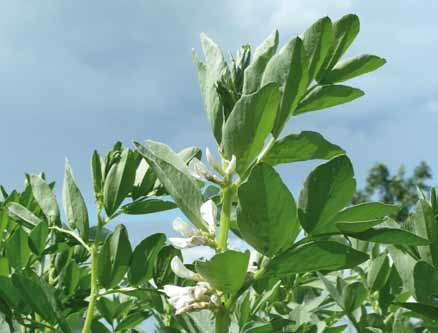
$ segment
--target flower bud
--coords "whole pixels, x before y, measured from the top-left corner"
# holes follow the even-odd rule
[[[236,169],[236,157],[237,156],[233,155],[232,156],[231,160],[230,160],[226,170],[226,174],[229,175],[235,174],[234,173]]]
[[[184,279],[199,281],[202,279],[200,275],[192,271],[185,267],[183,263],[180,259],[180,258],[176,256],[172,259],[171,264],[171,268],[175,275]]]
[[[201,205],[200,210],[201,215],[203,219],[206,223],[208,227],[209,232],[213,234],[215,233],[216,219],[217,212],[217,208],[215,204],[212,200],[208,200],[208,201]]]
[[[194,235],[195,234],[195,230],[182,220],[181,218],[177,217],[173,222],[173,229],[178,232],[182,235],[186,237],[190,237]]]

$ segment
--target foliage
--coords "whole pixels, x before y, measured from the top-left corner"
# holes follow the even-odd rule
[[[279,36],[275,31],[251,54],[250,46],[244,45],[226,62],[219,47],[205,35],[201,35],[204,63],[193,53],[208,121],[217,143],[217,158],[207,149],[205,162],[199,149],[192,146],[177,153],[165,144],[152,141],[135,144],[135,149],[124,148],[119,142],[105,155],[94,152],[91,163],[97,217],[93,219],[74,177],[70,164],[66,163],[62,197],[63,217],[51,184],[44,175],[27,175],[23,191],[2,191],[0,226],[0,310],[3,316],[1,332],[139,332],[138,325],[150,316],[155,318],[158,332],[178,333],[345,332],[348,322],[359,332],[412,332],[414,327],[435,333],[438,309],[436,283],[438,276],[437,202],[435,190],[419,200],[415,214],[403,227],[388,218],[398,210],[398,206],[373,202],[350,206],[356,186],[352,164],[343,150],[316,133],[307,131],[280,136],[287,122],[298,115],[350,102],[364,94],[361,90],[339,83],[380,68],[386,60],[372,55],[363,55],[345,60],[340,60],[359,32],[359,18],[354,15],[347,15],[334,22],[327,17],[318,20],[300,37],[294,38],[277,52]],[[109,224],[122,214],[147,214],[177,208],[185,215],[187,221],[177,218],[172,225],[183,237],[168,238],[162,234],[152,234],[135,246],[130,243],[128,232],[121,223],[109,229]],[[275,165],[316,159],[325,161],[310,172],[296,200],[275,169]],[[216,251],[213,256],[185,264],[182,249],[205,245]],[[228,242],[231,233],[245,244],[248,250],[231,249]]]
[[[426,162],[421,162],[413,171],[412,175],[406,177],[406,171],[404,165],[398,169],[396,174],[392,175],[390,171],[386,165],[382,163],[376,163],[369,171],[367,178],[365,187],[357,192],[354,197],[352,203],[356,204],[368,201],[373,198],[384,203],[400,205],[400,210],[392,216],[397,221],[405,221],[418,199],[418,190],[428,192],[431,188],[426,182],[432,178],[430,168]]]

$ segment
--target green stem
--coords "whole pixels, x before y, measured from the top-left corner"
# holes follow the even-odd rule
[[[228,232],[229,230],[231,211],[233,192],[233,186],[228,186],[223,188],[223,198],[221,214],[220,219],[219,233],[218,240],[218,250],[223,251],[227,249]]]
[[[224,309],[220,309],[216,314],[215,329],[215,333],[228,333],[229,331],[229,327],[231,322],[230,320],[229,313]]]
[[[97,279],[98,257],[98,249],[100,238],[104,223],[99,210],[98,217],[98,223],[94,242],[91,247],[91,287],[87,312],[83,330],[82,333],[90,333],[91,329],[92,320],[93,320],[95,304],[98,296],[98,283]]]

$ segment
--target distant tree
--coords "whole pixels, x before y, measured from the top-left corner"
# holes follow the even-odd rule
[[[406,169],[403,165],[399,167],[397,173],[393,175],[385,164],[380,162],[375,164],[369,171],[365,187],[357,191],[353,199],[353,204],[356,204],[368,201],[372,199],[387,203],[400,205],[402,209],[393,217],[398,221],[404,221],[408,216],[409,212],[418,199],[417,188],[427,193],[431,187],[427,182],[432,178],[430,167],[426,162],[421,161],[410,176],[406,174]]]

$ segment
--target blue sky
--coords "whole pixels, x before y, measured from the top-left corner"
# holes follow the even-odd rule
[[[438,1],[404,0],[367,1],[351,0],[191,1],[114,1],[15,1],[0,1],[0,139],[3,144],[0,172],[0,181],[9,189],[22,186],[24,172],[34,173],[44,170],[50,179],[62,183],[64,158],[70,159],[77,180],[88,201],[92,203],[89,161],[93,148],[105,152],[117,139],[129,144],[149,138],[165,142],[176,149],[191,145],[214,146],[204,115],[191,56],[192,46],[199,50],[198,34],[204,31],[226,50],[235,50],[240,44],[248,42],[255,46],[274,29],[279,29],[282,44],[299,34],[316,19],[326,15],[336,18],[350,12],[357,13],[361,17],[362,31],[348,55],[371,53],[387,58],[388,64],[380,71],[350,83],[365,90],[366,96],[346,106],[294,118],[285,131],[316,130],[332,141],[346,149],[354,164],[358,180],[362,183],[369,167],[376,161],[384,161],[393,169],[404,163],[408,168],[425,159],[438,174],[438,156],[436,149],[438,118],[438,80],[437,75],[438,43],[438,24],[434,15],[438,12]],[[152,231],[168,231],[175,213],[131,219],[120,218],[119,222],[127,223],[135,242]],[[285,181],[296,193],[314,163],[279,168]]]
[[[410,167],[425,159],[434,170],[438,170],[438,156],[435,151],[435,129],[438,124],[438,80],[436,74],[438,27],[434,15],[438,10],[438,3],[419,0],[414,1],[296,0],[260,2],[246,0],[213,2],[197,1],[73,1],[17,1],[0,3],[0,105],[1,125],[0,138],[4,146],[0,170],[0,181],[9,189],[21,186],[24,173],[44,170],[50,179],[62,182],[64,158],[70,159],[78,182],[88,201],[92,201],[89,165],[89,158],[93,149],[105,151],[118,139],[130,145],[133,140],[153,139],[165,142],[177,149],[190,145],[213,146],[213,141],[206,123],[191,57],[192,46],[199,50],[198,34],[203,30],[226,50],[235,50],[242,43],[249,42],[255,46],[274,29],[279,29],[282,43],[299,34],[312,22],[325,15],[335,18],[350,12],[357,13],[361,19],[361,33],[347,56],[363,53],[373,53],[387,58],[388,64],[379,72],[350,82],[366,91],[366,96],[352,104],[294,118],[284,133],[305,129],[318,131],[332,141],[344,147],[353,160],[358,180],[362,182],[369,167],[376,161],[384,161],[393,169],[403,163]],[[168,230],[173,213],[146,218],[124,219],[138,238],[154,230]],[[286,182],[296,193],[313,164],[297,164],[280,168]]]

